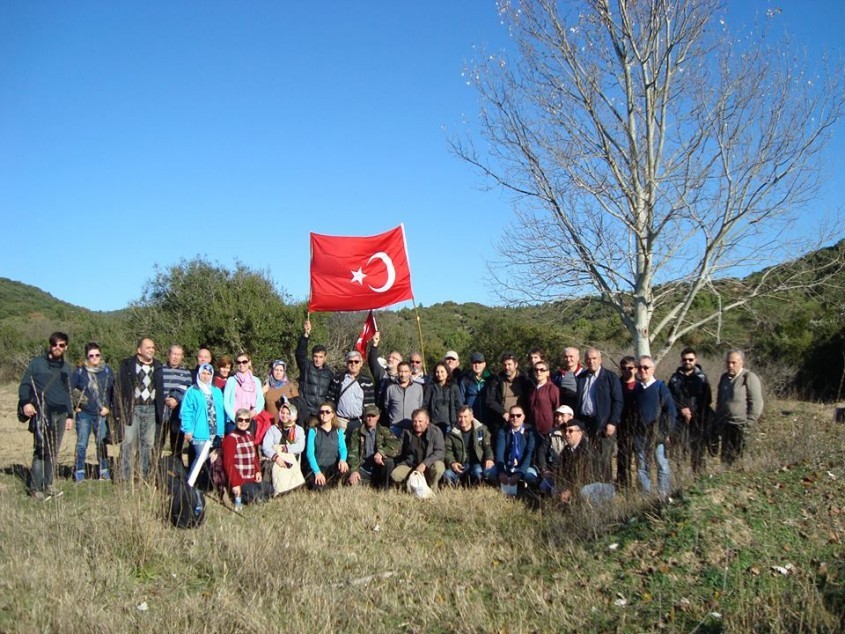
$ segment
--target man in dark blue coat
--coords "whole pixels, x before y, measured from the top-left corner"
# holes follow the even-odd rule
[[[612,458],[616,443],[616,429],[621,418],[623,403],[622,391],[618,376],[614,373],[602,368],[602,355],[596,348],[590,347],[585,351],[584,364],[585,370],[577,378],[577,398],[576,417],[585,424],[589,438],[596,452],[599,466],[598,472],[603,482],[612,482]]]

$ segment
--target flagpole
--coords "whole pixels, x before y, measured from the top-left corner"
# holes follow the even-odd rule
[[[425,351],[422,333],[421,328],[421,322],[419,313],[414,298],[411,299],[416,318],[420,347],[420,353],[422,358],[423,370],[423,374],[426,374],[425,355]]]

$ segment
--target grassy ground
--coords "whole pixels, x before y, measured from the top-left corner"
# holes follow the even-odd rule
[[[76,485],[65,479],[57,483],[66,494],[45,504],[28,499],[19,473],[30,461],[29,436],[14,418],[13,387],[0,388],[0,613],[0,631],[182,631],[563,632],[654,632],[832,632],[845,630],[845,467],[845,427],[833,424],[828,410],[810,404],[778,403],[770,407],[753,457],[731,472],[714,467],[697,482],[683,482],[671,505],[636,498],[622,499],[599,515],[505,500],[495,490],[445,491],[433,501],[417,501],[402,493],[343,489],[320,495],[298,492],[238,516],[212,501],[205,526],[193,531],[174,530],[159,519],[160,498],[149,488],[130,489],[94,481]],[[75,434],[68,434],[61,460],[67,466]]]

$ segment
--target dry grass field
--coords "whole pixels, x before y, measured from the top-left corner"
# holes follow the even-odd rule
[[[832,423],[829,409],[810,404],[778,403],[770,405],[754,455],[729,473],[714,465],[700,481],[681,480],[672,504],[662,505],[633,496],[600,513],[563,512],[555,506],[506,500],[494,489],[445,491],[432,501],[418,501],[403,493],[342,489],[319,495],[300,491],[237,515],[218,503],[209,502],[207,523],[197,530],[176,530],[161,520],[159,495],[151,488],[58,480],[65,495],[42,504],[27,498],[21,475],[31,462],[30,436],[14,417],[15,385],[0,386],[0,631],[115,632],[139,631],[454,632],[842,632],[845,601],[845,427]],[[67,434],[60,461],[69,469],[75,433]]]

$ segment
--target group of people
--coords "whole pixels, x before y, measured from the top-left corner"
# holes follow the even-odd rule
[[[228,490],[236,509],[304,485],[316,490],[340,483],[386,487],[421,481],[434,492],[443,483],[453,486],[489,483],[511,496],[524,489],[552,495],[567,504],[583,499],[597,505],[613,498],[618,487],[631,487],[633,466],[642,493],[653,493],[652,463],[656,464],[656,493],[664,499],[671,493],[670,446],[679,465],[688,460],[694,473],[703,469],[705,456],[718,454],[729,465],[743,454],[748,431],[763,413],[763,395],[759,377],[747,369],[742,351],[730,350],[714,399],[710,383],[691,348],[681,351],[680,365],[667,382],[655,378],[655,362],[649,355],[621,358],[618,373],[604,367],[601,351],[591,346],[583,352],[568,346],[557,368],[540,348],[529,350],[525,374],[515,353],[501,354],[498,374],[488,369],[484,353],[474,352],[466,369],[455,351],[448,351],[427,375],[419,352],[380,354],[380,333],[375,333],[365,357],[357,349],[346,353],[341,371],[331,370],[324,345],[309,346],[312,325],[307,319],[294,354],[300,377],[292,381],[285,360],[274,360],[264,378],[254,375],[250,354],[224,355],[214,361],[210,349],[199,349],[193,369],[184,366],[184,348],[172,344],[163,363],[156,359],[155,341],[146,337],[139,340],[135,354],[121,361],[116,373],[104,362],[99,344],[88,342],[83,363],[74,369],[64,359],[69,339],[65,333],[52,333],[47,354],[32,359],[19,385],[19,419],[28,422],[34,439],[30,494],[43,500],[61,493],[53,485],[54,462],[64,434],[76,423],[75,481],[82,482],[92,474],[106,481],[112,477],[106,446],[109,440],[120,443],[119,478],[150,477],[154,457],[166,449],[180,457],[186,452],[191,476],[206,472],[209,483]],[[86,465],[86,450],[93,434],[99,469]]]

